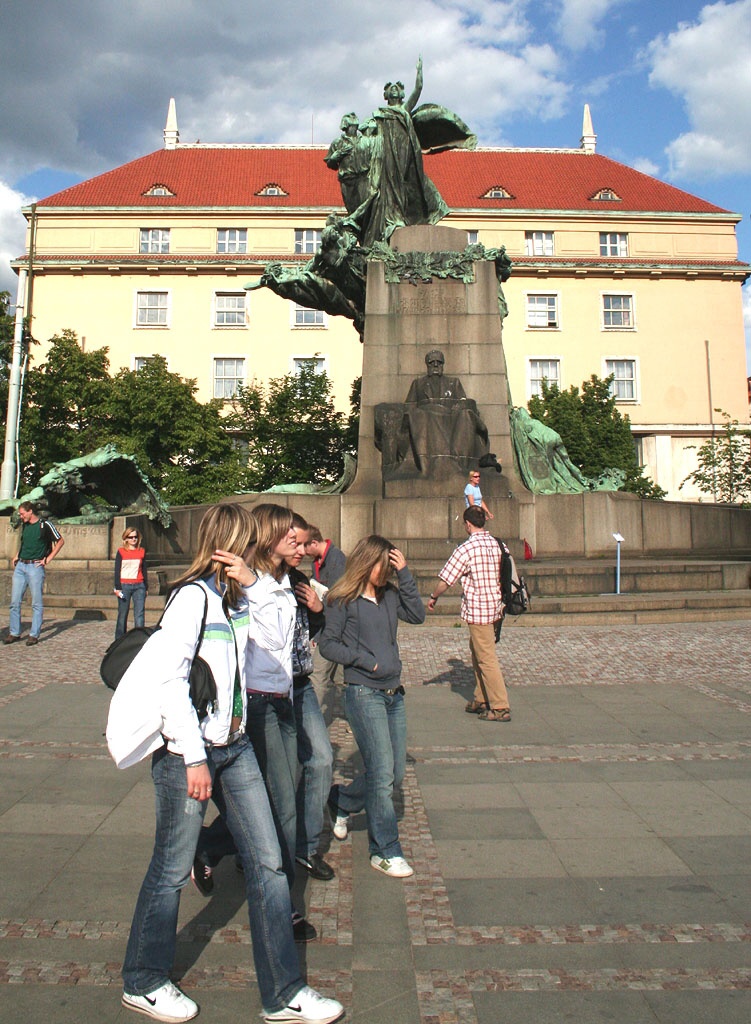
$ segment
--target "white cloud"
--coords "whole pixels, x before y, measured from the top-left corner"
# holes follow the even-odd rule
[[[659,175],[660,167],[647,157],[639,157],[629,162],[633,168],[642,173],[655,177]]]
[[[25,245],[25,230],[26,222],[20,211],[22,207],[33,201],[0,181],[0,291],[9,291],[13,300],[15,296],[17,278],[10,266],[10,261],[23,253]]]
[[[565,45],[575,51],[602,46],[606,34],[599,24],[617,7],[626,0],[560,0],[561,11],[558,20],[558,30]]]
[[[719,2],[702,8],[697,23],[681,23],[675,31],[652,41],[646,51],[652,69],[649,76],[650,85],[664,87],[683,100],[692,130],[676,137],[666,149],[673,176],[698,178],[747,171],[751,158],[751,0],[737,0],[732,3]]]
[[[0,127],[0,177],[12,182],[42,166],[89,176],[160,147],[169,98],[175,96],[181,140],[211,142],[308,142],[313,121],[315,142],[328,142],[337,132],[342,111],[353,109],[364,115],[380,103],[384,80],[400,78],[411,87],[416,57],[422,52],[426,67],[422,101],[441,103],[467,119],[486,145],[498,143],[513,116],[551,118],[560,115],[570,90],[553,47],[539,44],[527,16],[531,0],[388,0],[341,0],[336,4],[278,0],[273,6],[258,0],[161,0],[157,5],[140,0],[120,0],[116,5],[92,0],[63,5],[57,0],[11,1],[13,16],[5,19],[0,81],[4,115]]]

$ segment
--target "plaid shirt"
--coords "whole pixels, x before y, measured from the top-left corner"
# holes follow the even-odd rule
[[[501,548],[498,543],[486,530],[471,533],[467,540],[458,547],[437,575],[449,586],[461,579],[463,590],[460,617],[470,624],[490,624],[500,619],[502,610],[502,599],[500,579]]]

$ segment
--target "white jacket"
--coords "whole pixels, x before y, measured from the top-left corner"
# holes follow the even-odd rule
[[[106,733],[109,750],[118,767],[124,768],[141,760],[168,740],[168,749],[183,756],[186,764],[206,760],[205,742],[226,743],[232,716],[233,689],[236,669],[243,680],[249,631],[249,616],[247,600],[231,612],[231,626],[224,614],[221,598],[214,588],[212,580],[182,587],[174,596],[164,614],[160,629],[150,637],[124,675],[111,701]],[[208,599],[208,609],[200,655],[211,667],[217,687],[217,701],[209,715],[200,723],[190,698],[188,679],[199,636],[205,606],[204,593]],[[244,722],[245,715],[245,695],[241,685]]]
[[[278,582],[269,574],[260,574],[256,584],[246,590],[250,613],[250,639],[245,667],[245,684],[248,689],[283,694],[291,699],[293,694],[292,648],[297,602],[287,574]]]

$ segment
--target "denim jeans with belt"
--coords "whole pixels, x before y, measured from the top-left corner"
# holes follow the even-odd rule
[[[11,636],[19,636],[21,632],[21,606],[26,590],[30,588],[32,605],[32,619],[30,635],[37,638],[40,634],[43,620],[43,587],[45,579],[45,566],[40,562],[30,562],[26,563],[18,561],[14,569],[12,580],[9,627]]]
[[[307,858],[318,851],[324,819],[324,812],[332,781],[333,753],[321,707],[311,681],[308,677],[304,684],[296,686],[294,690],[294,708],[297,730],[297,759],[301,767],[301,772],[297,787],[297,826],[296,855]]]
[[[126,631],[128,614],[131,598],[133,603],[134,625],[137,627],[144,626],[145,618],[146,587],[144,583],[136,584],[122,584],[120,588],[124,598],[118,598],[118,605],[115,638],[121,637]]]
[[[388,858],[403,855],[399,840],[397,820],[393,800],[394,787],[402,784],[406,767],[406,712],[402,692],[389,695],[380,690],[359,684],[348,684],[345,688],[345,713],[364,762],[364,773],[356,776],[353,782],[336,790],[336,802],[341,813],[350,814],[365,809],[367,818],[370,854]]]
[[[212,747],[206,752],[213,783],[213,796],[233,837],[243,864],[255,969],[264,1010],[278,1011],[290,1002],[303,985],[292,929],[290,895],[265,786],[249,740],[245,736],[227,747]],[[155,784],[157,821],[154,852],[137,901],[122,973],[126,993],[147,996],[168,981],[175,954],[180,891],[188,881],[207,804],[188,797],[184,759],[162,748],[152,756],[152,776]]]
[[[296,811],[297,737],[295,716],[292,701],[286,697],[249,693],[247,703],[246,730],[253,747],[267,790],[282,852],[284,869],[291,889],[295,876]]]

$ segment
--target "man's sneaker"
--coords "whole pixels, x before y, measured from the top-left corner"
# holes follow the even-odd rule
[[[299,912],[294,911],[292,915],[292,921],[294,940],[295,942],[306,943],[317,939],[317,932],[314,926],[308,922]]]
[[[332,822],[332,829],[334,837],[340,841],[346,840],[348,833],[348,815],[339,813],[338,806],[334,798],[335,790],[333,786],[328,799],[328,806]]]
[[[196,1017],[199,1011],[198,1005],[171,982],[169,981],[158,989],[148,995],[132,995],[124,992],[122,996],[122,1004],[126,1007],[159,1021],[171,1023],[176,1022],[188,1021]]]
[[[212,874],[212,868],[198,855],[196,855],[191,872],[191,877],[200,894],[205,897],[209,897],[212,893],[214,888],[214,882]]]
[[[329,1024],[340,1019],[344,1013],[344,1008],[337,1000],[324,997],[308,986],[304,986],[293,998],[287,1006],[280,1010],[271,1012],[264,1010],[263,1015],[264,1021],[268,1024],[280,1024],[280,1022],[300,1022],[300,1024]]]
[[[35,636],[29,636],[26,642],[26,646],[30,646],[29,647],[37,645],[39,642],[39,637]]]
[[[412,867],[408,864],[404,858],[399,856],[388,858],[383,858],[378,855],[372,855],[370,859],[370,864],[374,869],[392,877],[403,878],[411,876],[414,872]]]
[[[7,645],[12,644],[21,640],[21,635],[15,635],[10,633],[5,636],[3,643]]]
[[[329,881],[335,877],[334,869],[326,862],[320,854],[316,852],[308,856],[296,856],[296,862],[305,868],[305,869],[312,878],[324,881]]]

